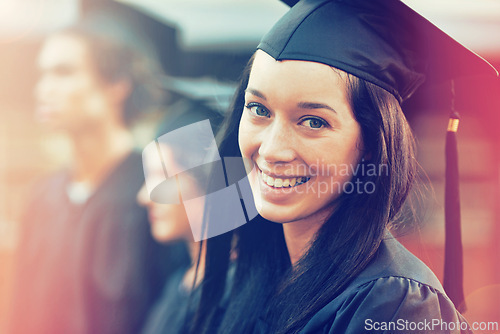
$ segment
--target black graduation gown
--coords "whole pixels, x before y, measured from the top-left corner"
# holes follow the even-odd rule
[[[194,314],[195,311],[194,306],[199,299],[201,289],[194,289],[190,305],[190,292],[181,284],[187,268],[182,268],[172,275],[172,276],[165,285],[162,296],[157,302],[150,313],[141,334],[181,334],[186,332],[186,326]]]
[[[387,333],[403,333],[407,334],[422,333],[472,333],[466,329],[468,324],[446,295],[439,281],[430,269],[416,257],[407,250],[396,240],[391,237],[383,241],[376,255],[372,261],[362,272],[343,292],[314,315],[300,333],[305,334],[355,334],[368,333],[372,334]],[[269,333],[267,324],[260,319],[256,327],[256,333]]]
[[[200,286],[196,287],[191,293],[182,283],[185,274],[188,268],[183,268],[174,273],[165,285],[162,297],[157,302],[150,313],[143,330],[140,334],[183,334],[189,332],[189,327],[192,323],[201,295],[202,290]],[[227,303],[230,296],[230,289],[228,289],[217,307],[217,311],[210,328],[206,333],[217,333],[217,329],[227,307]],[[234,277],[235,270],[235,266],[231,263],[228,274],[227,283],[230,287]]]
[[[85,333],[100,334],[115,333],[119,334],[138,333],[151,306],[159,295],[167,277],[182,264],[188,261],[187,251],[184,245],[161,246],[152,239],[145,209],[136,204],[136,195],[144,181],[141,153],[133,152],[114,169],[83,205],[76,205],[69,200],[66,190],[70,175],[66,172],[58,173],[49,178],[34,194],[34,199],[28,207],[23,224],[15,292],[12,307],[11,334],[33,333],[46,334],[70,333],[74,334]]]

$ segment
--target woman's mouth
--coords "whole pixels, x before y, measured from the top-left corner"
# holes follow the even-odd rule
[[[259,169],[262,179],[268,186],[275,188],[292,188],[298,186],[307,182],[311,179],[311,177],[301,176],[303,177],[282,178],[278,178],[270,176],[266,174],[261,170]]]

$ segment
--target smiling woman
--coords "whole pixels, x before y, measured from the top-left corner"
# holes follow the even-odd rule
[[[241,154],[248,162],[249,180],[259,216],[235,231],[236,238],[237,268],[232,299],[219,329],[221,333],[253,333],[297,332],[291,328],[304,326],[312,316],[327,304],[328,299],[348,289],[349,285],[370,262],[379,248],[380,262],[387,262],[391,252],[401,252],[400,245],[391,244],[391,251],[385,251],[386,243],[381,244],[387,225],[395,219],[410,189],[416,169],[412,134],[396,99],[383,89],[325,64],[293,60],[278,61],[259,49],[251,61],[237,93],[232,113],[226,122],[226,133],[219,149],[228,155],[234,151],[234,142],[238,143]],[[374,192],[343,192],[342,186],[357,183],[374,185]],[[387,165],[389,170],[383,173],[364,173],[364,164]],[[208,258],[212,247],[216,253],[226,236],[208,240]],[[413,258],[408,257],[419,271],[425,266]],[[348,165],[347,173],[337,173],[340,167]],[[321,126],[311,126],[311,119],[317,120]],[[249,276],[248,266],[252,267],[253,274]],[[432,273],[427,279],[435,283]],[[244,310],[235,305],[245,305]],[[283,188],[288,179],[289,187]],[[206,276],[211,269],[207,267]]]
[[[401,321],[401,325],[390,332],[414,333],[430,322],[459,324],[451,333],[468,332],[468,324],[456,309],[432,271],[394,239],[389,231],[398,218],[415,178],[417,168],[413,136],[400,105],[412,95],[427,78],[434,82],[451,79],[461,74],[492,72],[489,65],[454,41],[398,0],[369,1],[301,0],[285,15],[262,40],[245,73],[223,129],[222,141],[219,148],[222,156],[241,154],[247,166],[248,178],[259,216],[232,232],[208,240],[203,291],[193,332],[212,332],[214,324],[219,324],[218,333],[350,333],[380,332],[381,328],[369,325]],[[231,295],[223,319],[217,319],[216,306],[226,290],[231,290]],[[232,257],[236,263],[236,274],[230,283],[226,283],[228,263]],[[442,332],[441,328],[433,327],[429,332]]]
[[[363,152],[363,144],[360,127],[353,114],[347,94],[346,76],[326,65],[312,62],[288,61],[279,62],[262,51],[257,51],[253,64],[245,97],[245,106],[239,126],[239,140],[242,156],[253,162],[256,167],[250,175],[250,184],[259,213],[266,219],[276,222],[292,222],[318,228],[314,221],[322,222],[332,211],[331,203],[341,194],[336,191],[335,183],[343,184],[351,179],[352,175],[322,175],[317,169],[321,160],[321,165],[337,166],[342,164],[356,166],[361,159]],[[337,152],[330,155],[326,152]]]

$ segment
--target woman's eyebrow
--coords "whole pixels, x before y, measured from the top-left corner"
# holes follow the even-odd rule
[[[259,91],[255,89],[251,88],[247,88],[246,90],[245,88],[245,92],[250,93],[264,100],[267,100],[263,93],[262,93]]]
[[[325,109],[333,111],[334,113],[338,113],[334,109],[326,104],[313,102],[298,102],[297,106],[302,109]],[[267,101],[267,100],[263,93],[255,89],[251,88],[248,88],[244,90],[246,91],[244,92],[249,93]]]
[[[300,102],[296,105],[300,108],[305,109],[327,109],[337,113],[333,108],[327,105],[322,103],[306,102]]]

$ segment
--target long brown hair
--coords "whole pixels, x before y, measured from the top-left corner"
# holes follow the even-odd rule
[[[202,296],[192,332],[213,332],[218,326],[218,333],[251,333],[259,317],[266,319],[272,333],[298,333],[316,312],[341,293],[346,286],[366,267],[379,247],[388,225],[395,221],[408,195],[416,174],[416,165],[413,137],[409,126],[395,97],[381,88],[349,74],[347,80],[349,97],[355,118],[360,125],[365,148],[371,159],[360,163],[385,167],[384,172],[373,175],[365,173],[357,173],[352,177],[360,182],[374,182],[374,193],[361,192],[343,193],[336,202],[336,209],[319,230],[310,248],[292,270],[281,225],[268,221],[259,215],[233,232],[207,240],[207,258]],[[244,106],[244,91],[248,82],[250,63],[237,91],[232,108],[223,126],[223,138],[219,148],[222,157],[240,155],[238,143],[238,126]],[[230,260],[231,242],[237,254],[235,274],[229,287],[226,278]],[[224,293],[228,288],[231,292],[224,316],[219,319],[220,314],[215,311]]]

